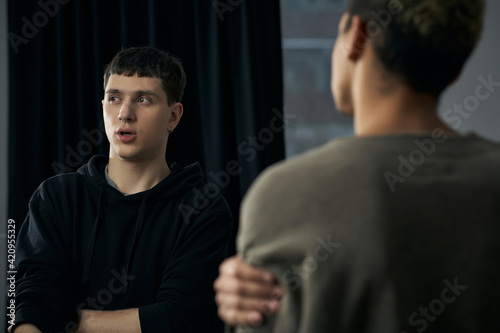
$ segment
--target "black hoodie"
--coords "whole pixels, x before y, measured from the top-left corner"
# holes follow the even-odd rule
[[[111,310],[138,308],[142,332],[212,332],[217,321],[212,284],[218,273],[218,266],[226,256],[232,225],[230,211],[224,199],[204,185],[201,168],[197,163],[182,169],[178,164],[170,164],[171,174],[150,190],[125,196],[106,182],[104,170],[109,158],[96,155],[76,173],[58,175],[43,182],[31,198],[28,215],[21,228],[17,242],[17,259],[16,324],[32,323],[43,332],[71,332],[75,327],[80,309]]]

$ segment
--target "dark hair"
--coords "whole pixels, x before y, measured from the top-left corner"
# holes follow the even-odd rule
[[[431,93],[437,96],[458,76],[465,62],[472,52],[480,37],[483,24],[484,0],[348,0],[346,11],[350,17],[346,29],[351,26],[353,15],[359,15],[365,24],[365,32],[371,39],[377,56],[387,71],[394,74],[418,92]]]
[[[110,63],[106,67],[104,73],[104,90],[106,88],[109,78],[112,74],[130,76],[148,77],[159,78],[162,82],[163,88],[166,93],[169,107],[172,103],[181,102],[186,83],[186,78],[184,70],[179,60],[158,49],[150,47],[135,47],[126,49],[117,53]]]

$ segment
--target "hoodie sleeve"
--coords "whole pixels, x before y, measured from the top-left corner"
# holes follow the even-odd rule
[[[138,308],[142,333],[163,332],[212,332],[219,321],[217,313],[213,283],[218,274],[218,268],[220,264],[227,256],[228,245],[231,237],[232,219],[228,208],[223,210],[208,209],[190,224],[181,246],[176,250],[169,264],[165,269],[157,297],[159,301],[155,304]]]
[[[76,305],[73,300],[71,281],[70,275],[71,270],[65,245],[72,238],[64,237],[65,229],[43,197],[43,190],[37,189],[30,202],[28,214],[19,232],[16,247],[16,264],[17,270],[16,279],[16,326],[25,323],[30,323],[36,326],[43,332],[62,332],[71,331],[78,319]]]

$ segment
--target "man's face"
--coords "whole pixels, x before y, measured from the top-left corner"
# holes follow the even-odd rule
[[[346,31],[345,29],[349,16],[348,14],[344,14],[339,23],[337,40],[332,52],[332,57],[331,90],[337,110],[341,113],[349,115],[353,115],[352,94],[352,81],[353,65],[351,61],[349,61],[349,53],[352,47],[352,32],[354,28],[352,26]]]
[[[110,143],[110,158],[116,157],[127,160],[134,161],[149,160],[164,156],[168,139],[168,130],[173,130],[182,115],[182,104],[174,103],[169,107],[167,103],[167,96],[162,87],[161,80],[157,78],[116,75],[111,75],[106,86],[103,103],[103,114],[107,137]],[[180,106],[181,110],[179,115],[173,111]]]

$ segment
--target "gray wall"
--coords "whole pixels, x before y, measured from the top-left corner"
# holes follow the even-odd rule
[[[485,25],[482,38],[477,48],[465,68],[459,80],[444,94],[440,104],[440,113],[446,121],[444,115],[447,110],[452,109],[453,111],[454,104],[460,105],[469,104],[464,106],[465,116],[455,113],[448,112],[448,119],[455,116],[454,120],[448,123],[458,126],[458,130],[463,133],[472,131],[482,136],[498,142],[500,142],[500,87],[493,87],[494,91],[488,91],[483,88],[479,90],[480,95],[491,94],[487,99],[481,100],[476,97],[476,87],[482,83],[477,78],[481,76],[488,80],[488,76],[492,74],[492,81],[500,83],[500,21],[498,17],[500,13],[500,1],[496,0],[488,0],[485,21]],[[467,111],[466,106],[470,109],[476,111]]]
[[[0,91],[0,281],[0,285],[6,282],[6,236],[7,206],[7,162],[8,114],[7,110],[8,106],[8,76],[7,53],[8,42],[7,35],[7,0],[0,0]],[[5,310],[0,311],[0,330],[3,330],[6,324],[6,302],[6,297],[5,288],[1,288],[0,308]]]

